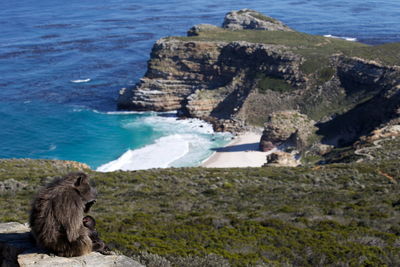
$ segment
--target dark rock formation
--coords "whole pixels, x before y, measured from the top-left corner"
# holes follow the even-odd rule
[[[359,137],[363,135],[367,134],[376,128],[381,127],[395,118],[399,118],[398,109],[400,105],[400,68],[396,66],[385,66],[376,62],[355,58],[346,58],[340,57],[338,67],[338,77],[344,89],[347,96],[351,96],[354,102],[353,107],[347,111],[341,114],[336,116],[330,120],[319,124],[319,134],[324,135],[324,141],[328,143],[340,146],[349,144]]]
[[[243,9],[238,11],[232,11],[226,14],[222,27],[227,29],[234,30],[241,30],[245,29],[254,30],[281,31],[294,31],[280,21],[270,17],[266,16],[259,12],[249,9]]]

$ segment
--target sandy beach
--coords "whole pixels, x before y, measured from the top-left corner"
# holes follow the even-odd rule
[[[234,138],[227,146],[219,148],[216,151],[212,156],[202,163],[202,167],[214,168],[235,167],[261,167],[266,161],[266,156],[272,152],[263,152],[259,151],[259,142],[261,137],[261,133],[247,132],[239,135]]]

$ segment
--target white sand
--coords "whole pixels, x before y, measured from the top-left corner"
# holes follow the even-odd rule
[[[261,167],[266,161],[266,156],[274,151],[264,152],[259,151],[259,145],[261,134],[250,132],[246,132],[238,136],[231,142],[227,146],[218,149],[212,156],[202,163],[202,167],[216,168],[231,167]]]

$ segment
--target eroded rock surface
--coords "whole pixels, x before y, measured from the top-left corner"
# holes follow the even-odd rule
[[[267,162],[264,166],[269,166],[288,167],[295,167],[300,165],[300,161],[296,159],[294,154],[280,151],[279,151],[271,153],[267,157]]]
[[[8,223],[0,223],[0,265],[3,267],[14,267],[18,266],[25,267],[51,267],[55,266],[64,267],[82,267],[87,266],[106,267],[110,266],[121,267],[143,267],[145,266],[128,257],[121,255],[104,255],[94,252],[84,256],[68,258],[48,255],[46,252],[41,250],[36,247],[30,233],[30,229],[27,225],[14,222]]]
[[[288,146],[292,146],[299,150],[303,149],[311,144],[311,139],[317,129],[315,126],[315,122],[307,117],[307,116],[296,111],[283,111],[272,113],[268,118],[265,124],[263,134],[260,143],[260,149],[263,151],[268,151],[277,146],[284,144]]]
[[[289,110],[296,110],[318,122],[319,132],[325,143],[332,145],[350,144],[379,126],[400,116],[398,104],[400,96],[400,69],[399,64],[388,51],[397,51],[396,44],[389,47],[371,47],[358,43],[295,32],[289,28],[271,29],[266,26],[267,31],[255,31],[247,29],[262,29],[261,21],[278,25],[282,24],[255,11],[246,9],[228,13],[225,19],[223,28],[205,24],[195,26],[187,33],[192,37],[171,37],[160,39],[153,47],[146,74],[133,88],[122,88],[117,102],[120,109],[147,111],[167,111],[178,110],[178,114],[183,117],[196,117],[212,123],[217,131],[240,131],[251,125],[263,125],[271,113]],[[263,142],[263,150],[273,148],[276,144]],[[238,31],[230,29],[243,29]]]
[[[242,9],[237,11],[232,11],[226,14],[222,27],[233,30],[239,30],[246,29],[257,30],[280,31],[294,31],[280,21],[265,15],[261,13],[254,10],[248,9]]]

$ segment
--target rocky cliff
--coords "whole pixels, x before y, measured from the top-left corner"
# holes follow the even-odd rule
[[[217,130],[237,131],[249,125],[262,125],[273,111],[296,110],[319,123],[320,133],[327,142],[337,143],[340,138],[344,142],[351,140],[396,117],[398,107],[400,90],[400,43],[377,46],[370,46],[360,43],[307,34],[294,31],[280,22],[248,9],[227,13],[222,28],[210,25],[197,25],[188,32],[189,37],[170,37],[159,40],[153,47],[146,74],[134,88],[122,88],[118,101],[119,109],[164,111],[177,110],[181,116],[197,117],[212,122]]]

